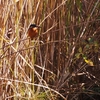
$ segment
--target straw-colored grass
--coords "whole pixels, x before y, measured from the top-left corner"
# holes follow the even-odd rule
[[[90,0],[0,0],[0,100],[84,100],[90,97],[96,100],[95,95],[100,93],[93,90],[95,85],[100,92],[99,83],[100,85],[99,78],[99,69],[100,71],[99,57],[100,53],[99,50],[100,34],[99,36],[100,26],[100,1]],[[39,36],[31,41],[27,34],[28,28],[31,23],[35,23],[43,27],[39,31]],[[88,94],[87,96],[84,94]]]

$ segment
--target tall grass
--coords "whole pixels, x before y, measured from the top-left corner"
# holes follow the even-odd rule
[[[100,4],[99,0],[96,1],[94,0],[39,0],[0,0],[0,99],[3,100],[62,100],[83,100],[87,98],[86,93],[93,99],[97,91],[88,91],[95,86],[99,86],[99,50],[100,34],[99,36],[100,24],[100,14],[99,7],[100,9]],[[27,34],[28,28],[31,23],[35,23],[43,27],[39,31],[39,36],[32,41],[31,42]]]

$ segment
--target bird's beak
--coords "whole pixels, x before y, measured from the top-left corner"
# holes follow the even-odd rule
[[[36,27],[41,28],[39,25],[36,25]]]

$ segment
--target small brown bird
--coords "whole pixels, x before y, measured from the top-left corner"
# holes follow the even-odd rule
[[[41,28],[41,27],[35,24],[31,24],[28,30],[28,35],[30,38],[32,40],[39,35],[38,30],[39,32],[39,28]]]

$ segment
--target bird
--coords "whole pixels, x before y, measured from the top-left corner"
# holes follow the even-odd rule
[[[30,38],[32,40],[39,35],[39,28],[41,28],[41,27],[35,24],[31,24],[29,27],[28,31],[28,35]]]

